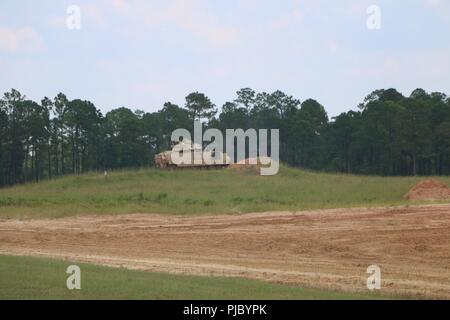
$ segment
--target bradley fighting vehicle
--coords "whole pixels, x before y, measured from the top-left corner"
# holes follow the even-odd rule
[[[206,169],[212,169],[216,168],[218,169],[227,167],[230,163],[229,158],[225,153],[221,153],[217,154],[213,151],[203,150],[201,145],[196,144],[189,140],[184,140],[173,146],[172,150],[163,152],[155,155],[155,164],[158,169],[181,169],[185,168]],[[183,163],[179,164],[174,163],[172,159],[172,153],[179,153],[173,155],[181,158],[183,156],[188,161],[183,161]],[[201,161],[194,161],[195,159],[194,154],[197,154],[197,158]]]

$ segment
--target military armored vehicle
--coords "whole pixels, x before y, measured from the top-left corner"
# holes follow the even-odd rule
[[[160,169],[181,169],[185,168],[206,169],[218,169],[228,167],[230,162],[226,153],[220,153],[216,155],[215,151],[203,150],[199,144],[196,144],[189,140],[184,140],[173,146],[172,150],[163,152],[156,155],[154,159],[156,167]],[[174,163],[173,157],[184,158],[181,163]]]

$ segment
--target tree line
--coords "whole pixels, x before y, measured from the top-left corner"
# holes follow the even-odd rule
[[[161,110],[152,113],[120,107],[103,115],[91,102],[78,99],[70,100],[60,92],[53,100],[46,97],[39,102],[31,101],[15,89],[5,93],[0,102],[0,186],[52,178],[63,175],[108,169],[144,167],[153,165],[154,155],[170,148],[171,132],[178,128],[192,128],[194,119],[201,119],[205,126],[224,130],[228,128],[280,129],[280,157],[283,162],[297,167],[334,172],[381,175],[450,175],[450,100],[445,94],[437,92],[429,93],[422,89],[415,89],[408,98],[394,89],[377,90],[368,95],[358,107],[358,111],[348,111],[330,120],[322,104],[312,99],[301,101],[280,91],[271,93],[257,92],[247,87],[238,91],[235,98],[222,106],[220,113],[217,108],[204,93],[194,92],[187,96],[185,105],[181,107],[170,102],[165,103]]]

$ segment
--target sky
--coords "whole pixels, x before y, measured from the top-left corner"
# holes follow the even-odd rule
[[[44,96],[53,97],[62,91],[71,99],[91,100],[104,113],[118,107],[126,107],[151,112],[159,110],[167,100],[183,106],[185,96],[194,91],[204,92],[218,107],[234,99],[239,88],[250,87],[257,91],[271,92],[280,90],[303,101],[311,97],[321,102],[331,117],[354,108],[373,90],[394,87],[407,96],[416,88],[421,87],[428,91],[439,91],[450,95],[450,0],[175,0],[158,1],[148,0],[59,0],[0,0],[0,93],[15,88],[32,100],[40,101]],[[75,11],[67,11],[73,5],[80,9],[80,29],[70,29],[66,23],[73,20]],[[379,22],[380,29],[368,28],[368,20]],[[379,8],[380,15],[368,10],[373,4]]]

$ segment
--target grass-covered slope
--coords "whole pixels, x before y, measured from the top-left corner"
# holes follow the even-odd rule
[[[68,290],[66,286],[67,277],[66,270],[73,263],[37,258],[0,256],[0,300],[9,299],[150,299],[187,299],[191,300],[204,299],[222,300],[249,299],[255,300],[264,299],[371,299],[380,297],[369,294],[357,294],[330,292],[320,290],[272,284],[256,281],[234,278],[222,278],[191,276],[184,276],[134,271],[96,266],[92,265],[75,263],[81,270],[81,290]]]
[[[70,176],[49,181],[0,189],[0,218],[60,217],[81,214],[157,213],[179,214],[226,213],[239,213],[278,210],[298,210],[343,207],[396,205],[409,203],[402,197],[412,186],[423,178],[411,177],[374,177],[317,173],[286,167],[282,167],[278,176],[263,177],[253,173],[228,170],[216,171],[159,171],[155,169],[110,172],[107,178],[97,172],[79,176]],[[450,177],[437,178],[449,185]]]

